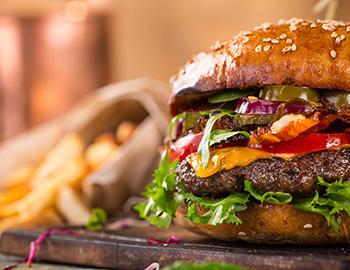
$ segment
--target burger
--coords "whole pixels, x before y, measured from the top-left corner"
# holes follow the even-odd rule
[[[350,23],[331,21],[291,19],[274,24],[265,23],[250,31],[242,32],[228,41],[217,42],[207,51],[194,56],[171,81],[172,91],[169,102],[172,119],[169,125],[169,135],[165,141],[159,168],[155,171],[153,181],[149,183],[145,192],[146,201],[135,206],[141,217],[160,227],[167,227],[174,221],[192,230],[215,238],[232,241],[237,240],[260,243],[279,243],[323,244],[348,242],[350,235],[350,32]]]

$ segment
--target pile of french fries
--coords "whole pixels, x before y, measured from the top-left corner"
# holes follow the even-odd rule
[[[12,227],[27,227],[60,225],[64,224],[75,225],[83,225],[87,223],[89,219],[91,210],[88,203],[83,199],[81,193],[81,186],[85,178],[100,167],[114,155],[120,146],[129,139],[136,127],[135,123],[127,121],[120,123],[115,134],[109,133],[99,135],[91,145],[85,145],[82,138],[77,134],[68,134],[50,151],[46,155],[38,164],[29,164],[17,169],[3,181],[3,188],[0,192],[0,231]]]

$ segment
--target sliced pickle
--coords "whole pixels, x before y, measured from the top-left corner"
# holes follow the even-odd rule
[[[287,86],[281,85],[270,85],[272,86],[267,86],[264,88],[260,90],[260,92],[259,97],[263,99],[275,101],[289,101],[295,99],[303,99],[310,102],[318,102],[319,100],[319,94],[316,90],[306,87]]]
[[[211,103],[215,104],[216,103],[220,103],[227,102],[239,99],[239,98],[247,96],[254,95],[258,93],[258,89],[228,89],[230,90],[225,90],[220,92],[216,94],[214,94],[208,97],[208,102]]]
[[[246,125],[264,125],[272,123],[280,118],[281,117],[277,114],[272,114],[252,115],[248,115],[240,114],[234,119],[243,126]]]
[[[348,92],[336,90],[330,90],[332,91],[328,91],[322,92],[324,98],[329,102],[335,105],[335,106],[339,108],[345,106],[349,106],[350,104],[350,93]]]

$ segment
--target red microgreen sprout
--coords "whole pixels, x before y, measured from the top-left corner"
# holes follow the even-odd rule
[[[160,267],[159,263],[155,262],[153,262],[153,263],[146,267],[144,270],[159,270],[160,268]]]
[[[13,265],[8,265],[3,268],[3,270],[11,270],[19,266],[17,265],[19,264],[11,264]]]
[[[166,240],[166,241],[154,238],[152,238],[148,239],[147,244],[150,245],[155,244],[162,245],[175,244],[179,244],[180,242],[177,238],[176,236],[172,235],[171,237]]]
[[[35,259],[37,249],[41,243],[51,235],[56,234],[76,234],[76,232],[72,230],[68,229],[58,229],[53,228],[49,229],[42,234],[38,236],[38,238],[34,241],[31,242],[30,247],[30,251],[26,261],[26,264],[29,268]]]

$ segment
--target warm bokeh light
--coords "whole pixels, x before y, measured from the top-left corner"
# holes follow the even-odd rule
[[[0,102],[0,115],[1,131],[3,137],[8,137],[12,134],[15,134],[23,130],[26,126],[26,114],[25,110],[26,100],[26,93],[23,92],[23,76],[22,71],[23,67],[21,59],[22,55],[21,34],[17,26],[17,22],[8,17],[2,17],[0,20],[0,45]]]
[[[200,51],[207,50],[214,41],[228,38],[242,30],[246,30],[265,21],[277,22],[281,18],[301,17],[306,18],[323,18],[326,14],[327,1],[312,0],[308,1],[302,0],[285,1],[275,0],[264,1],[258,0],[221,0],[217,1],[187,0],[168,1],[160,0],[129,0],[125,1],[113,0],[34,0],[30,1],[14,0],[2,0],[0,4],[0,107],[0,130],[8,137],[23,130],[64,114],[86,93],[107,83],[147,76],[167,82],[192,55]],[[349,20],[350,1],[340,0],[335,15],[337,19]]]
[[[85,19],[88,13],[88,8],[86,2],[84,1],[75,0],[75,1],[68,2],[65,8],[65,16],[66,16],[68,20],[75,22],[79,22]]]

